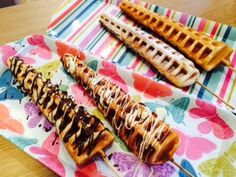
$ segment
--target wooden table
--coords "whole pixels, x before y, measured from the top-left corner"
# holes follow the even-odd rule
[[[55,0],[47,1],[43,0],[39,1],[10,7],[6,8],[0,9],[0,45],[9,42],[20,39],[28,35],[38,33],[45,33],[47,27],[50,21],[51,16],[54,10],[63,0]],[[236,26],[236,0],[229,0],[219,1],[211,0],[200,0],[196,1],[188,0],[146,0],[146,1],[166,7],[198,16],[234,26]],[[0,136],[0,164],[1,177],[16,176],[21,177],[25,176],[44,177],[49,177],[56,176],[55,174],[36,161],[7,141]]]

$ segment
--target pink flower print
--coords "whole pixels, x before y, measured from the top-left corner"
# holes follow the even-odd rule
[[[30,37],[27,40],[31,45],[36,46],[37,46],[37,47],[30,50],[30,54],[35,55],[40,55],[38,56],[44,59],[51,59],[52,55],[52,51],[51,50],[47,45],[44,40],[44,36],[42,35],[34,35]]]
[[[148,79],[148,78],[139,74],[135,73],[132,74],[134,83],[133,84],[135,89],[140,92],[144,92],[144,96],[151,99],[155,99],[158,97],[170,97],[173,93],[171,88],[167,85],[165,85],[156,81]]]
[[[179,134],[180,138],[180,146],[176,152],[176,154],[180,155],[181,156],[185,154],[190,160],[197,160],[201,158],[204,154],[207,154],[211,152],[216,149],[217,146],[214,143],[207,139],[203,137],[193,137],[186,135],[180,131],[175,129],[175,131]]]
[[[15,119],[11,117],[9,109],[3,104],[0,104],[0,129],[6,129],[11,131],[14,132],[21,134],[25,133],[24,132],[24,128],[21,122],[16,119]]]
[[[17,52],[12,46],[8,45],[2,45],[4,46],[0,46],[0,51],[2,54],[2,59],[4,64],[7,65],[7,59],[12,56],[14,56],[18,53]],[[35,62],[35,60],[33,58],[29,57],[23,56],[19,54],[18,56],[22,58],[23,59],[25,63],[30,64],[34,64]]]
[[[30,147],[30,152],[32,152],[34,154],[38,155],[38,160],[50,169],[56,173],[60,176],[64,177],[65,175],[65,169],[63,165],[59,159],[58,154],[59,156],[60,145],[60,141],[58,135],[57,136],[56,132],[52,132],[43,143],[42,147],[40,147],[34,146]]]
[[[197,101],[196,99],[196,103],[198,107],[190,109],[189,114],[193,119],[204,119],[204,121],[198,125],[198,130],[202,133],[206,134],[211,132],[212,130],[214,135],[214,136],[221,139],[228,139],[233,137],[234,136],[234,132],[233,131],[227,123],[217,114],[217,110],[215,106],[209,103],[202,101],[198,99]]]
[[[128,92],[128,88],[125,82],[119,75],[117,72],[116,65],[115,65],[111,63],[106,61],[102,61],[102,64],[103,68],[99,70],[99,74],[101,74],[108,77],[109,78],[110,78],[112,83],[118,86],[123,89],[126,93]]]
[[[84,91],[83,87],[77,84],[73,84],[71,87],[72,95],[74,96],[76,103],[80,105],[84,105],[86,107],[95,107],[95,105],[93,101],[90,97],[89,93],[85,91]]]

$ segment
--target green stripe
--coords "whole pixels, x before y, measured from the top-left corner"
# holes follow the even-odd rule
[[[94,18],[87,26],[86,24],[86,29],[88,29],[92,26],[94,26],[94,23],[97,23],[97,18]],[[78,36],[74,39],[73,40],[72,42],[76,41],[85,33],[87,33],[87,30],[83,30],[82,32],[81,30],[81,33],[77,35]],[[108,5],[104,10],[103,8],[104,11],[110,7]],[[88,21],[83,22],[85,23]]]
[[[171,19],[174,19],[174,17],[176,13],[176,11],[174,11],[174,13],[172,14]],[[172,12],[171,13],[172,13]]]
[[[223,26],[223,24],[220,24],[220,28],[219,28],[217,33],[215,37],[216,40],[218,40],[218,38]]]
[[[118,49],[114,54],[112,57],[113,58],[112,61],[117,62],[117,58],[119,61],[119,58],[117,57],[121,50],[125,50],[123,49],[126,48],[126,45],[123,45],[119,48]]]
[[[100,32],[94,40],[93,40],[91,44],[90,43],[86,49],[88,50],[92,50],[92,49],[96,44],[103,36],[103,35],[107,33],[108,30],[104,29],[101,33]]]
[[[189,18],[187,26],[190,26],[191,22],[192,24],[193,16],[190,16],[190,20]]]

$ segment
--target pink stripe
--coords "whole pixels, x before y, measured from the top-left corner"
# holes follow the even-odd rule
[[[99,54],[100,53],[105,49],[108,50],[106,49],[108,44],[112,42],[111,41],[115,38],[114,37],[113,35],[109,35],[103,42],[99,47],[99,48],[96,49],[95,54]]]
[[[118,13],[119,12],[121,11],[117,9],[112,9],[110,13],[111,15],[116,16]]]
[[[171,11],[172,10],[168,9],[166,15],[169,19],[171,12]]]
[[[111,42],[114,38],[115,37],[111,35],[109,36],[108,36],[104,42],[99,46],[94,53],[99,55],[101,54],[103,50],[107,50],[107,44],[111,43]],[[108,54],[108,56],[102,56],[108,59],[112,57],[112,56],[116,51],[117,50],[118,50],[123,43],[120,41],[118,41],[118,42],[111,50]]]
[[[185,14],[182,14],[180,18],[180,21],[178,21],[184,25],[186,25],[186,24],[188,20],[189,15]]]
[[[144,7],[148,9],[149,4],[147,3],[145,3]]]
[[[138,56],[135,60],[135,61],[131,67],[132,69],[136,69],[135,68],[138,64],[140,61],[139,57]]]
[[[154,72],[151,68],[149,68],[146,74],[148,77],[154,77],[156,73],[155,74],[155,70]]]
[[[96,15],[97,17],[97,15],[103,8],[107,6],[107,4],[105,4],[99,8],[96,12],[95,11],[91,17],[90,15],[90,18],[86,20],[86,22],[82,25],[81,26],[76,32],[75,30],[75,33],[71,35],[69,39],[68,38],[68,42],[72,42],[71,41],[74,37],[78,35],[78,34],[83,28],[87,26],[87,24],[89,24]]]
[[[219,23],[215,23],[215,24],[210,35],[213,39],[216,34],[217,30],[220,25]]]
[[[105,28],[101,27],[102,26],[98,24],[89,34],[86,34],[86,38],[80,43],[78,47],[81,48],[87,47],[86,46],[90,43],[87,41],[92,41],[92,40]],[[115,10],[115,9],[111,11],[111,13],[114,17],[119,11],[120,10]],[[103,46],[102,48],[99,50],[103,50]],[[100,45],[99,49],[101,47]],[[106,44],[105,47],[107,46]]]
[[[230,69],[229,69],[226,75],[225,80],[223,84],[223,87],[222,88],[219,96],[222,98],[224,98],[225,95],[228,87],[229,85],[229,83],[234,72]],[[232,66],[234,67],[236,64],[236,53],[235,51],[232,62],[231,63]],[[218,100],[217,100],[218,103],[222,102]]]
[[[83,1],[77,1],[73,4],[67,9],[59,16],[51,22],[48,28],[49,29],[50,29],[56,25],[64,19],[65,19],[70,12],[74,11],[75,8],[79,5],[81,5],[79,4]]]
[[[202,19],[198,27],[197,31],[202,32],[203,31],[205,26],[207,22],[207,20],[206,19]]]
[[[116,3],[117,7],[121,2],[122,0],[117,0]]]
[[[80,43],[78,47],[81,48],[85,48],[89,43],[89,41],[92,42],[92,39],[96,38],[97,34],[99,34],[103,29],[101,25],[99,23],[92,31],[91,33],[87,34],[86,39],[85,37],[81,43]]]
[[[95,26],[97,27],[93,29],[91,33],[87,34],[87,37],[82,41],[83,42],[79,44],[79,47],[85,47],[86,44],[88,44],[88,41],[92,41],[92,39],[98,35],[104,28],[101,27],[101,25],[97,25],[99,26]],[[104,48],[106,48],[108,43],[112,41],[113,37],[111,36],[110,36],[107,38],[106,39],[95,52],[96,53],[102,53],[100,52],[104,50]],[[112,11],[111,12],[115,17],[116,13],[120,12],[117,10]]]

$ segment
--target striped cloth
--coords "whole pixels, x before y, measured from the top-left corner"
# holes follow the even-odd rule
[[[135,26],[135,24],[122,13],[117,5],[119,4],[120,0],[108,0],[104,1],[100,0],[67,0],[58,8],[53,16],[47,32],[51,36],[71,44],[80,49],[86,50],[104,59],[109,60],[118,64],[135,70],[150,77],[155,80],[164,80],[162,76],[158,73],[131,50],[124,45],[99,24],[98,20],[98,16],[105,11],[113,16],[115,16],[128,23]],[[135,3],[139,3],[145,7],[158,13],[204,33],[219,41],[223,41],[234,49],[236,49],[236,28],[226,25],[186,14],[169,9],[134,0]],[[236,107],[236,74],[225,66],[222,65],[212,71],[207,73],[201,70],[201,74],[200,81],[215,93]],[[217,102],[221,104],[219,100],[218,100],[198,85],[195,84],[191,87],[183,89],[184,92],[191,94],[199,98],[213,102]],[[231,56],[231,62],[234,67],[236,64],[236,53],[235,50]]]

